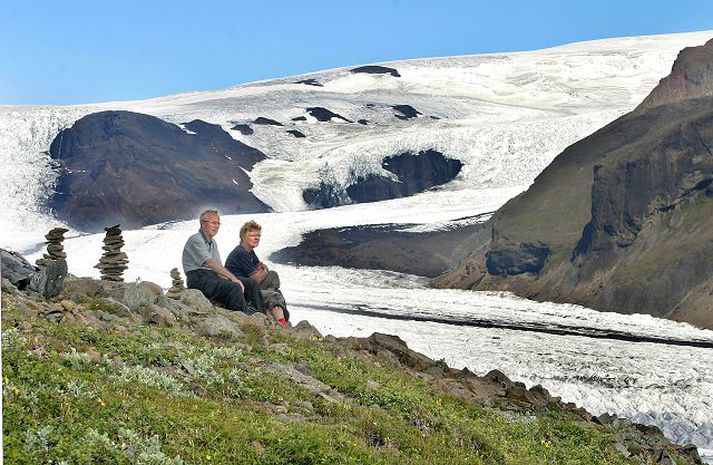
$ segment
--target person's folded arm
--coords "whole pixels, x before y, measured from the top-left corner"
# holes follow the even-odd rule
[[[252,273],[249,274],[249,278],[250,278],[259,283],[263,281],[267,276],[267,268],[265,267],[260,267],[258,264],[257,270]]]

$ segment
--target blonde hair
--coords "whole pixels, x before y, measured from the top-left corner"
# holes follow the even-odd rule
[[[262,227],[256,222],[253,220],[251,220],[247,222],[241,227],[239,234],[240,240],[243,241],[249,231],[256,230],[261,231]]]

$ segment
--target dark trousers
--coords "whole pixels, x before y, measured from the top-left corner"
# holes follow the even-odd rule
[[[186,273],[187,279],[187,287],[200,290],[207,298],[230,310],[239,311],[250,314],[256,310],[263,313],[265,309],[259,286],[255,281],[249,278],[238,277],[245,289],[244,293],[238,284],[222,278],[212,270],[195,270]],[[252,305],[253,309],[248,306],[248,302]]]

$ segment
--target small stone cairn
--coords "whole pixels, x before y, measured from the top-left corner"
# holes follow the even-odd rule
[[[104,228],[106,232],[103,249],[104,251],[103,255],[99,262],[95,267],[99,269],[101,274],[101,280],[106,281],[123,282],[123,273],[128,267],[128,256],[123,252],[121,252],[121,248],[125,243],[121,234],[121,230],[119,224],[106,228]]]
[[[58,227],[51,230],[45,235],[47,246],[47,252],[43,254],[42,258],[36,260],[36,265],[41,269],[45,269],[54,261],[66,259],[66,254],[63,250],[63,246],[64,234],[69,230],[67,229]]]
[[[167,291],[166,296],[172,299],[180,299],[184,289],[185,289],[184,282],[182,278],[180,273],[177,268],[173,268],[170,273],[172,280],[172,287]]]

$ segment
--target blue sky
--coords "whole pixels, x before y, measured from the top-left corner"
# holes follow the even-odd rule
[[[0,104],[67,104],[148,98],[182,92],[219,89],[251,81],[291,75],[335,67],[401,59],[537,49],[582,40],[648,34],[713,30],[713,0],[587,1],[459,1],[379,0],[341,1],[268,1],[98,0],[3,0],[0,4]]]

